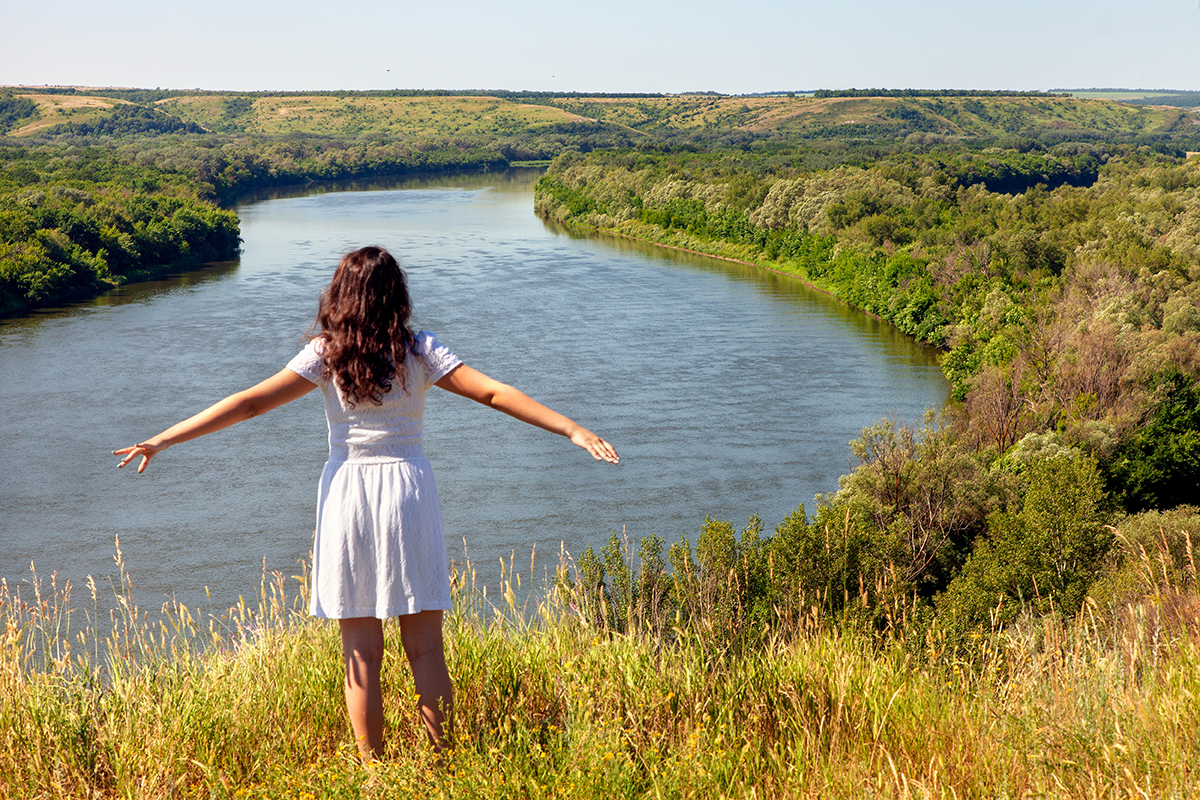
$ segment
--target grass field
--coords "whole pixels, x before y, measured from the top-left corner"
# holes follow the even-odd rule
[[[177,606],[148,616],[135,602],[132,579],[121,571],[115,599],[96,588],[36,584],[0,588],[0,794],[6,797],[253,798],[465,797],[474,798],[746,797],[755,798],[1193,797],[1200,791],[1200,657],[1195,620],[1196,596],[1161,583],[1153,554],[1146,554],[1144,599],[1118,609],[1088,605],[1075,620],[1033,619],[985,636],[971,662],[947,656],[935,631],[918,642],[854,631],[807,616],[791,620],[750,651],[736,652],[704,626],[616,634],[582,620],[570,590],[552,589],[537,607],[517,608],[520,576],[510,574],[490,604],[465,570],[456,579],[456,609],[447,618],[448,655],[456,687],[456,747],[439,767],[415,719],[411,679],[392,625],[384,668],[388,755],[368,768],[358,764],[343,713],[337,627],[301,615],[303,576],[264,575],[257,610],[241,606],[209,619]]]
[[[1110,100],[1118,101],[1173,97],[1180,93],[1172,91],[1126,90],[1115,89],[1113,90],[1067,90],[1075,97],[1083,99]]]
[[[349,96],[268,96],[254,99],[248,113],[236,121],[244,132],[267,135],[295,133],[346,136],[369,134],[420,136],[451,135],[502,135],[549,125],[580,121],[578,116],[550,106],[520,104],[484,96],[416,97]],[[159,101],[158,107],[187,121],[195,122],[207,128],[218,129],[226,119],[226,98],[219,96],[195,96]]]
[[[28,98],[37,103],[41,118],[8,132],[10,136],[21,137],[33,135],[59,124],[70,122],[91,122],[100,118],[115,106],[126,101],[109,98],[64,94],[45,94],[18,92],[14,96]]]

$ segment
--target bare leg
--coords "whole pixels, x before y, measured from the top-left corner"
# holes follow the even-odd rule
[[[381,620],[373,618],[353,618],[339,620],[341,631],[345,669],[344,691],[350,719],[361,757],[368,761],[383,755],[383,717],[381,687],[381,668],[384,649],[384,640]]]
[[[442,612],[437,610],[399,616],[402,643],[413,673],[419,709],[431,741],[438,753],[449,746],[452,723],[453,690],[445,659],[442,630]]]

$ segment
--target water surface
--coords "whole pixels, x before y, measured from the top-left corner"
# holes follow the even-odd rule
[[[559,410],[614,442],[622,456],[621,466],[601,465],[566,441],[436,389],[428,401],[425,445],[437,475],[451,556],[477,562],[482,580],[495,583],[500,559],[513,555],[527,574],[532,548],[556,562],[561,542],[573,556],[617,533],[634,542],[653,533],[670,542],[696,535],[706,515],[742,523],[755,512],[771,527],[815,494],[832,491],[849,467],[848,441],[882,415],[914,421],[948,395],[932,353],[894,330],[786,277],[619,239],[574,236],[541,222],[532,212],[532,172],[401,183],[400,188],[276,195],[239,208],[245,245],[240,260],[122,289],[86,304],[0,323],[0,437],[8,454],[0,478],[0,575],[12,583],[28,579],[30,562],[62,579],[112,575],[116,536],[146,606],[174,595],[191,605],[204,604],[206,587],[216,608],[256,593],[262,568],[296,574],[310,547],[316,488],[327,446],[319,391],[258,419],[172,449],[155,459],[146,475],[116,470],[108,451],[143,438],[279,370],[299,348],[338,256],[347,249],[376,242],[398,254],[409,273],[418,326],[433,331],[468,363]]]

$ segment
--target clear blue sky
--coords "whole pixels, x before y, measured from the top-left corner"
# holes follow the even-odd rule
[[[419,88],[669,92],[708,90],[729,93],[854,87],[1031,89],[1105,87],[1200,89],[1200,8],[1195,0],[1094,1],[1066,0],[917,0],[913,3],[852,0],[838,2],[610,0],[598,3],[395,0],[334,3],[225,0],[186,4],[169,0],[14,0],[5,7],[0,34],[0,84],[57,84],[246,90]]]

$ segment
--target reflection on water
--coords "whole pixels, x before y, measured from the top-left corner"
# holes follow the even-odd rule
[[[239,267],[240,259],[208,264],[193,270],[170,275],[154,280],[129,284],[114,288],[89,303],[89,305],[112,306],[144,302],[160,294],[176,291],[181,287],[195,287],[233,274]]]
[[[452,173],[433,173],[399,177],[391,176],[335,181],[314,181],[303,184],[266,188],[250,193],[243,197],[241,202],[243,206],[274,200],[309,197],[335,193],[447,188],[484,189],[501,192],[526,192],[545,170],[539,168],[515,167],[506,170],[490,172]]]
[[[676,264],[692,269],[718,274],[730,279],[754,284],[773,297],[790,299],[800,303],[817,305],[838,316],[847,324],[861,330],[863,334],[887,348],[889,356],[923,369],[937,367],[938,352],[936,348],[915,341],[890,323],[876,316],[858,311],[829,293],[816,288],[795,277],[736,261],[722,259],[610,234],[582,232],[547,219],[544,224],[557,235],[596,241],[621,253],[659,259],[666,255]]]
[[[536,545],[538,572],[557,561],[561,541],[575,555],[617,533],[634,542],[654,533],[668,542],[696,534],[706,515],[740,522],[757,511],[770,527],[817,493],[832,491],[849,465],[847,442],[883,414],[914,421],[948,394],[932,355],[890,327],[788,277],[618,238],[566,236],[532,214],[532,185],[540,171],[524,170],[502,175],[412,179],[399,190],[370,183],[322,194],[287,195],[240,207],[244,245],[242,259],[155,282],[123,287],[95,301],[6,322],[0,328],[0,429],[12,467],[0,474],[0,578],[23,580],[31,562],[62,579],[109,575],[117,535],[145,605],[173,594],[191,605],[203,605],[207,586],[218,608],[256,591],[262,566],[292,574],[309,550],[318,475],[324,459],[326,430],[320,400],[315,394],[229,430],[182,445],[157,458],[146,475],[115,471],[109,450],[145,437],[279,370],[298,349],[340,252],[364,243],[381,243],[401,256],[409,273],[419,326],[434,331],[468,363],[514,385],[612,440],[623,454],[619,468],[598,464],[563,440],[441,391],[429,396],[425,445],[435,467],[452,556],[471,555],[482,581],[495,583],[501,557],[527,564]]]
[[[144,302],[160,295],[174,293],[188,287],[196,287],[233,275],[241,264],[239,260],[208,263],[190,270],[167,274],[153,280],[127,284],[113,288],[94,298],[64,306],[37,309],[24,316],[0,319],[0,336],[9,337],[37,328],[43,321],[88,313],[97,306],[116,306]],[[6,341],[4,346],[10,346],[11,342]]]

